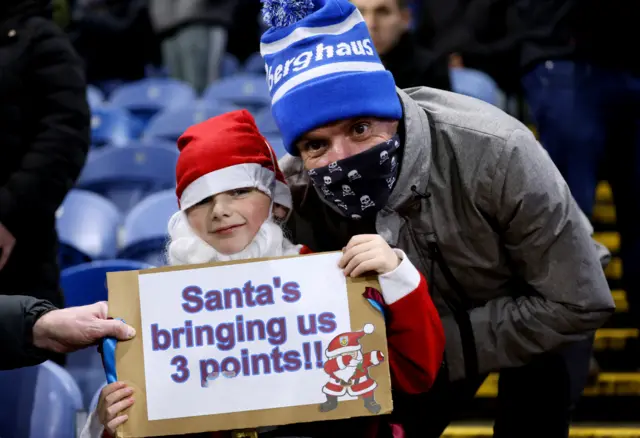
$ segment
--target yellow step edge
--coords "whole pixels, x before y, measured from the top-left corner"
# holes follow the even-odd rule
[[[636,328],[601,328],[596,331],[595,340],[604,339],[616,339],[635,338],[640,337],[640,330]]]
[[[584,389],[584,396],[590,397],[607,396],[640,396],[640,373],[599,373],[595,383]],[[476,398],[494,398],[497,396],[499,373],[491,373],[482,384],[476,394]]]
[[[611,438],[640,438],[640,427],[592,426],[572,426],[570,430],[570,437],[576,437]],[[451,425],[445,431],[441,438],[468,437],[493,437],[493,425]]]
[[[614,205],[600,204],[596,204],[594,208],[592,221],[605,224],[616,224],[616,211]]]
[[[640,338],[640,330],[633,328],[626,329],[620,328],[597,329],[594,344],[594,350],[599,351],[621,351],[625,349],[629,340]]]
[[[628,312],[628,303],[625,290],[613,290],[611,291],[616,307],[616,313],[624,313]]]
[[[613,197],[611,188],[607,181],[600,181],[597,186],[596,191],[596,203],[613,203]]]
[[[613,253],[618,252],[620,247],[620,237],[619,233],[615,232],[596,232],[593,236],[595,240],[605,246]]]
[[[608,279],[613,280],[617,280],[621,279],[622,275],[622,263],[620,257],[613,257],[611,261],[605,269],[605,274]]]

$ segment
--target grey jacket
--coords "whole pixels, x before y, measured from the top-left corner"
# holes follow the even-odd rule
[[[458,295],[437,264],[431,264],[428,242],[435,242],[453,276],[462,287],[470,304],[469,313],[480,374],[526,364],[534,355],[555,350],[575,341],[586,339],[605,322],[615,307],[601,264],[610,254],[592,240],[588,222],[575,203],[565,182],[545,151],[524,125],[493,106],[472,98],[422,86],[398,92],[404,108],[404,150],[398,180],[385,209],[378,213],[374,230],[342,220],[321,201],[309,184],[300,159],[286,155],[281,163],[294,197],[294,212],[290,226],[295,240],[319,251],[340,249],[350,235],[377,231],[390,245],[402,248],[430,282],[429,287],[443,320],[447,340],[446,353],[450,381],[464,378],[465,370],[461,331],[443,297],[454,300]]]
[[[149,13],[154,30],[158,33],[165,33],[173,31],[182,26],[190,24],[205,23],[227,27],[231,25],[235,8],[238,4],[238,0],[149,0]]]

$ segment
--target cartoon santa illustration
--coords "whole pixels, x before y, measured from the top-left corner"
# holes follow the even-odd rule
[[[330,377],[322,390],[327,399],[320,407],[320,412],[328,412],[336,408],[338,404],[338,397],[348,394],[363,399],[365,408],[374,414],[378,413],[382,407],[375,401],[374,394],[377,383],[370,377],[368,369],[373,366],[380,364],[385,358],[381,351],[371,351],[363,354],[360,340],[364,335],[373,333],[375,327],[371,324],[365,324],[363,330],[354,332],[344,333],[337,336],[330,342],[325,353],[328,358],[324,365],[324,370]]]

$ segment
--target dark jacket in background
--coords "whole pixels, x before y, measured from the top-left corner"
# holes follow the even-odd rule
[[[159,38],[155,35],[150,22],[147,0],[104,0],[85,3],[80,2],[76,5],[72,23],[69,31],[75,47],[85,61],[87,79],[89,83],[119,79],[127,81],[135,81],[145,77],[147,64],[161,65]]]
[[[512,21],[510,16],[513,12],[511,8],[512,0],[423,0],[416,33],[418,43],[430,49],[436,57],[447,56],[452,53],[458,53],[463,57],[464,66],[482,71],[488,74],[499,84],[500,88],[508,92],[519,91],[520,81],[518,59],[519,41],[517,35],[512,34],[509,25]],[[543,3],[547,0],[535,0]]]
[[[640,6],[637,1],[619,0],[515,0],[509,17],[510,35],[521,40],[520,65],[525,71],[534,65],[549,59],[564,58],[580,60],[605,67],[630,71],[640,76],[640,58],[638,54]]]
[[[417,86],[426,86],[450,91],[451,87],[448,64],[448,59],[445,57],[435,58],[433,54],[425,48],[421,47],[416,43],[412,34],[407,31],[401,38],[395,47],[381,58],[385,68],[391,72],[395,80],[396,85],[401,89]]]
[[[640,75],[640,57],[637,53],[638,34],[638,9],[638,2],[623,0],[498,0],[423,0],[422,8],[417,33],[419,43],[431,49],[437,56],[457,52],[462,54],[465,65],[489,73],[505,91],[518,91],[521,75],[538,63],[551,59],[575,59],[606,67],[627,70]]]
[[[234,13],[231,27],[229,29],[227,44],[227,52],[233,54],[243,63],[252,53],[259,52],[261,34],[264,32],[261,10],[263,4],[254,0],[238,0],[238,4]]]
[[[238,0],[149,0],[149,9],[152,23],[155,31],[162,36],[168,36],[183,27],[195,24],[205,24],[221,26],[227,28],[231,27]]]
[[[16,237],[16,244],[6,266],[0,272],[0,288],[48,300],[58,307],[64,305],[58,288],[59,272],[57,261],[57,237],[55,229],[55,214],[67,193],[73,186],[84,164],[88,148],[90,119],[82,64],[65,34],[49,19],[39,16],[39,5],[29,0],[3,0],[0,12],[0,222]]]
[[[15,296],[0,295],[0,369],[4,370],[36,365],[46,360],[49,354],[32,346],[32,330],[37,319],[55,307],[46,301],[27,296],[13,295]]]

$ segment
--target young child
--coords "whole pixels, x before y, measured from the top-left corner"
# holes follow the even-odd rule
[[[239,110],[215,117],[188,129],[178,140],[180,155],[176,168],[177,187],[176,191],[180,209],[169,221],[168,259],[172,265],[191,264],[312,253],[307,247],[292,244],[285,236],[280,225],[287,217],[292,205],[291,196],[272,149],[258,130],[252,117],[246,110]],[[395,390],[411,393],[425,393],[434,381],[442,361],[444,346],[444,334],[438,314],[430,298],[425,280],[402,251],[392,249],[379,235],[359,235],[353,237],[344,249],[339,265],[346,275],[354,277],[370,272],[378,273],[387,317],[387,333],[392,384]],[[133,390],[120,381],[106,386],[102,391],[97,410],[92,413],[82,436],[95,438],[115,436],[115,429],[129,419],[122,411],[134,404]],[[229,436],[220,432],[203,436]],[[335,402],[331,396],[326,396],[328,405]]]

